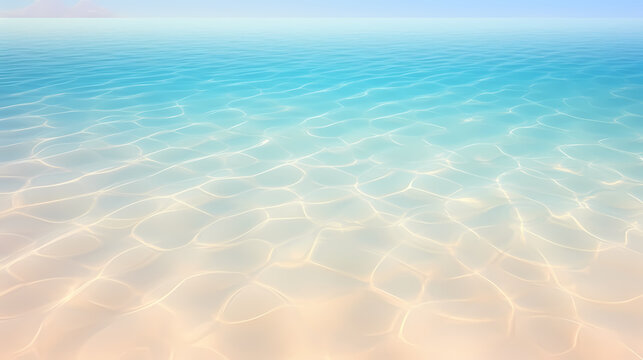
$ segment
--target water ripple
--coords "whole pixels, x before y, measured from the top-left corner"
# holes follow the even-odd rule
[[[0,23],[0,284],[1,359],[469,359],[641,359],[643,355],[643,217],[642,127],[643,121],[643,27],[637,21],[539,21],[337,20],[239,22],[124,20],[8,20]]]

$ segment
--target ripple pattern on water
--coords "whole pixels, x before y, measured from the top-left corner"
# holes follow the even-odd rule
[[[1,359],[641,359],[643,355],[643,42],[643,26],[637,21],[553,21],[321,20],[209,21],[162,20],[5,20],[0,23],[0,325]]]

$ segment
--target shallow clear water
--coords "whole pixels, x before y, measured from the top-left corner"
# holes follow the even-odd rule
[[[643,165],[643,23],[624,20],[0,20],[0,359],[640,359],[643,354]]]

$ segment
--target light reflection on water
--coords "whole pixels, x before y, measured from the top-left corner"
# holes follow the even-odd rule
[[[539,359],[639,359],[643,353],[643,245],[642,216],[643,26],[637,21],[501,20],[3,20],[0,24],[0,328],[2,359]]]

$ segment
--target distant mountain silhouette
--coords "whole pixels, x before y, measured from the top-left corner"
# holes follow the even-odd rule
[[[114,17],[113,13],[90,0],[79,0],[74,6],[67,6],[63,0],[35,0],[35,2],[27,7],[11,11],[0,13],[0,16],[9,17],[44,17],[48,18],[63,17]]]

